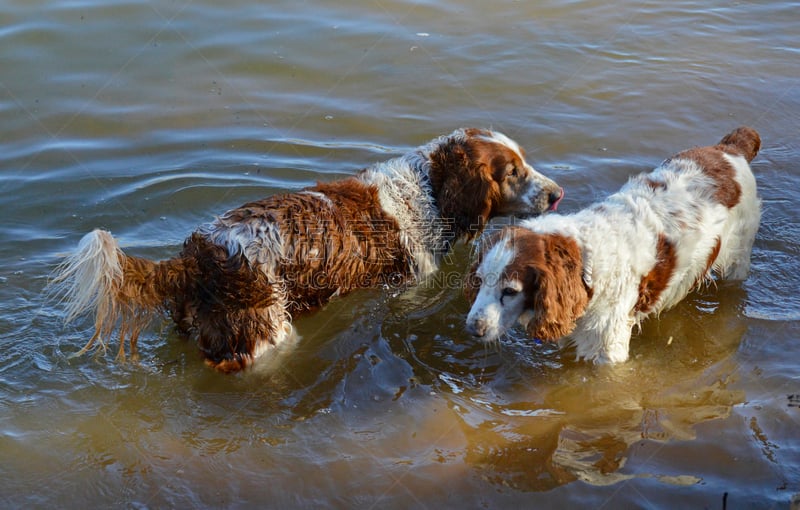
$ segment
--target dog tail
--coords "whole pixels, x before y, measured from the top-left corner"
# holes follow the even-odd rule
[[[749,163],[753,160],[759,151],[761,144],[760,136],[755,129],[745,126],[741,126],[729,133],[721,141],[719,145],[735,147],[745,158]]]
[[[65,322],[68,323],[87,312],[95,312],[95,333],[87,343],[75,356],[86,353],[97,341],[105,351],[109,339],[116,328],[119,327],[120,343],[118,358],[124,360],[126,339],[130,344],[131,355],[135,356],[138,336],[157,312],[163,310],[175,286],[185,273],[186,260],[175,258],[160,262],[125,255],[109,232],[97,229],[84,236],[80,242],[77,251],[67,257],[57,268],[50,284],[51,290],[65,305]]]

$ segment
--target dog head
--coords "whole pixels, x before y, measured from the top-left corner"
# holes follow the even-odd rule
[[[517,322],[524,326],[530,336],[545,341],[556,340],[570,333],[575,327],[575,322],[583,313],[590,298],[590,292],[583,280],[580,248],[574,240],[561,234],[539,234],[521,227],[508,227],[488,237],[465,283],[465,293],[471,305],[466,324],[467,332],[483,341],[490,342],[498,339]]]
[[[536,216],[556,209],[563,195],[563,190],[555,182],[536,171],[525,159],[524,152],[516,142],[499,132],[471,128],[457,131],[433,148],[429,154],[430,166],[429,175],[442,217],[455,220],[456,237],[464,236],[475,237],[492,217],[510,215],[520,217]]]

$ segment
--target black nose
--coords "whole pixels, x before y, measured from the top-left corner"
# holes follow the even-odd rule
[[[485,335],[487,327],[486,321],[482,319],[479,319],[468,323],[466,328],[469,334],[476,337],[482,337]]]

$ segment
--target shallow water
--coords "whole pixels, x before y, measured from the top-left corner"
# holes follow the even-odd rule
[[[486,507],[721,508],[725,492],[731,508],[784,508],[800,488],[800,307],[798,125],[800,114],[800,12],[794,2],[522,2],[432,1],[401,5],[363,2],[195,2],[5,2],[0,8],[0,194],[0,304],[0,506],[11,507],[286,507],[387,508]],[[489,349],[472,342],[462,327],[468,304],[443,275],[458,274],[467,266],[469,247],[461,244],[435,280],[402,293],[378,290],[355,293],[296,321],[298,344],[242,375],[223,376],[206,369],[193,346],[179,339],[166,322],[154,325],[140,341],[139,363],[116,363],[111,355],[70,358],[89,337],[90,319],[64,327],[62,310],[42,294],[53,265],[95,226],[110,229],[131,254],[159,258],[172,256],[195,226],[247,200],[344,176],[462,126],[496,127],[522,143],[537,169],[555,179],[568,191],[560,210],[573,211],[616,190],[631,173],[653,167],[675,151],[715,142],[740,123],[760,131],[764,146],[753,164],[765,209],[746,282],[721,282],[647,323],[632,342],[632,360],[614,368],[573,362],[574,355],[518,337]]]

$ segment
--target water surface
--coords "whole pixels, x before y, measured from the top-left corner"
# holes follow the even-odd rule
[[[721,508],[725,492],[730,507],[783,508],[800,488],[800,307],[798,125],[800,114],[800,12],[794,2],[600,1],[490,2],[441,0],[414,3],[193,1],[59,2],[5,2],[0,8],[0,261],[0,503],[4,507],[233,507],[431,508],[458,507]],[[159,258],[171,257],[194,227],[245,201],[342,177],[462,126],[494,127],[521,142],[536,168],[557,180],[568,192],[560,210],[574,211],[617,190],[631,173],[651,168],[680,149],[710,144],[741,123],[757,128],[764,143],[753,165],[765,209],[748,280],[722,283],[693,295],[636,334],[629,363],[599,368],[518,335],[489,350],[473,342],[462,328],[467,306],[458,288],[442,277],[405,292],[374,290],[355,293],[296,321],[298,344],[243,375],[223,376],[205,368],[194,346],[179,339],[166,321],[155,324],[140,340],[140,363],[116,363],[112,354],[71,358],[90,335],[90,319],[63,327],[63,311],[42,294],[52,267],[93,227],[110,229],[130,254]],[[468,263],[469,246],[458,245],[441,273],[460,275]]]

